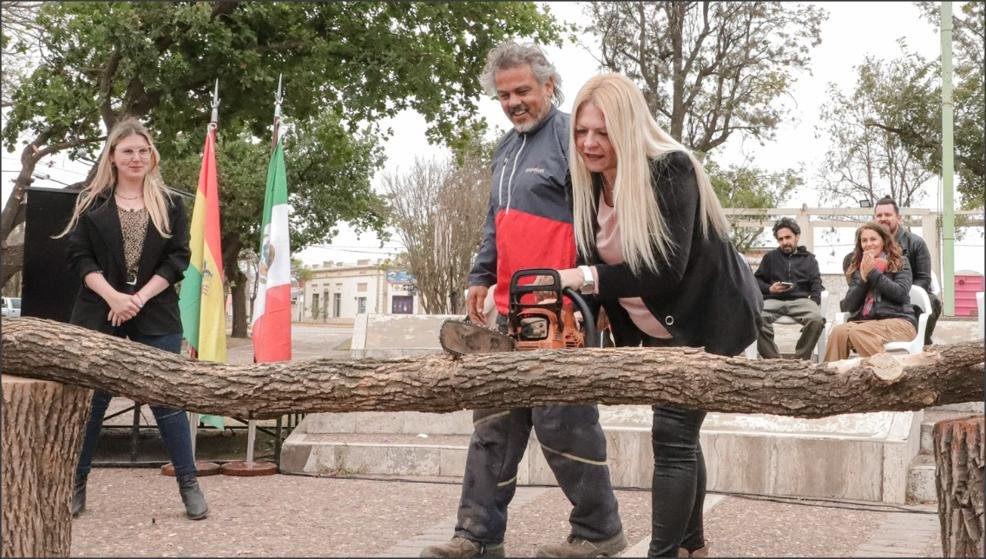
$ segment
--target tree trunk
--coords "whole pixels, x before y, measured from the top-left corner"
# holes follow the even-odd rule
[[[23,269],[24,245],[22,240],[20,243],[11,245],[3,244],[2,249],[1,257],[2,266],[0,266],[0,287],[6,286],[8,281]]]
[[[239,257],[242,245],[238,235],[229,234],[222,237],[223,252],[222,256],[226,279],[232,301],[232,314],[231,337],[242,338],[248,337],[247,293],[246,289],[247,283],[246,276],[240,269]]]
[[[239,270],[238,266],[235,266],[231,269],[233,273],[233,281],[230,282],[231,287],[232,307],[232,318],[231,337],[238,338],[248,338],[247,288],[246,275]]]
[[[92,390],[53,382],[46,382],[14,377],[5,374],[1,376],[3,397],[2,410],[2,553],[3,557],[67,557],[70,551],[71,537],[71,514],[69,506],[73,481],[73,473],[79,457],[84,429],[90,410]]]
[[[943,553],[943,557],[982,557],[984,553],[984,437],[984,415],[939,422],[934,426],[933,439],[936,467],[936,481]]]
[[[244,418],[274,418],[291,412],[416,411],[443,413],[464,409],[525,407],[568,403],[663,404],[710,411],[814,417],[863,412],[916,410],[935,405],[982,400],[983,346],[981,341],[935,347],[933,351],[897,359],[887,354],[818,365],[798,360],[751,360],[713,355],[694,348],[614,348],[478,354],[455,359],[443,354],[380,360],[322,359],[237,366],[198,361],[71,325],[35,318],[5,320],[2,335],[3,364],[8,373],[98,388],[139,401],[203,413]]]

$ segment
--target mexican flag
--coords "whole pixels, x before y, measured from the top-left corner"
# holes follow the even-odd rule
[[[283,143],[279,140],[272,155],[268,169],[259,254],[260,256],[257,293],[254,305],[252,332],[255,362],[291,360],[291,280],[287,190]]]
[[[206,361],[226,362],[226,321],[223,266],[220,239],[219,201],[215,151],[215,127],[210,127],[206,136],[203,158],[190,227],[190,241],[191,259],[181,284],[179,304],[184,337],[192,348],[192,357]],[[219,429],[223,429],[223,418],[215,416],[201,416],[202,421]]]

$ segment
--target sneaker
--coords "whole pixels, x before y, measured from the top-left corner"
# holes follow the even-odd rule
[[[476,557],[505,558],[505,549],[503,544],[484,544],[470,540],[466,538],[458,536],[454,536],[450,541],[444,544],[428,546],[422,550],[420,557],[439,558],[472,558]]]
[[[536,557],[579,558],[610,557],[616,555],[626,548],[628,543],[622,530],[614,536],[605,540],[593,542],[574,536],[569,536],[565,542],[558,544],[551,544],[539,547],[536,552]]]

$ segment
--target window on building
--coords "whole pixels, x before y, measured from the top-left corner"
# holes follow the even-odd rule
[[[361,314],[366,313],[366,307],[367,297],[357,297],[357,314]]]
[[[311,310],[312,318],[319,318],[320,301],[319,297],[320,297],[318,293],[313,293],[312,298],[312,303]]]
[[[337,318],[341,316],[341,293],[334,293],[333,296],[333,317]]]
[[[357,292],[365,292],[367,291],[368,283],[366,282],[360,282],[358,283],[357,284]]]
[[[413,314],[413,297],[409,295],[400,296],[396,295],[392,299],[392,314]]]

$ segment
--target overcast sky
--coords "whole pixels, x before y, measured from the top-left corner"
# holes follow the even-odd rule
[[[844,92],[851,87],[855,78],[854,68],[868,55],[889,59],[899,56],[898,38],[904,37],[911,49],[926,57],[937,57],[940,52],[940,33],[922,17],[911,2],[826,2],[820,5],[830,14],[822,26],[822,43],[811,51],[811,74],[800,75],[786,103],[795,108],[777,130],[775,141],[761,147],[755,140],[744,141],[736,135],[717,151],[716,159],[726,164],[747,162],[772,171],[801,166],[808,186],[794,193],[783,207],[819,206],[817,192],[812,188],[827,145],[825,139],[815,139],[818,111],[824,101],[827,83],[837,83]],[[386,166],[372,180],[379,187],[383,175],[409,168],[415,157],[447,157],[444,149],[426,144],[424,119],[409,110],[383,125],[393,127],[395,133],[385,145],[387,158]],[[375,235],[367,234],[358,237],[344,224],[330,246],[309,248],[297,254],[307,263],[317,263],[328,260],[350,262],[365,258],[375,259],[397,254],[400,247],[393,239],[382,248]],[[572,100],[581,85],[600,70],[592,52],[597,52],[595,37],[585,36],[582,45],[567,44],[561,48],[547,46],[546,51],[561,73],[566,101],[560,108],[570,113]],[[980,233],[975,232],[962,241],[956,252],[957,267],[983,272],[983,241]],[[51,168],[39,164],[38,172],[51,174],[52,178],[68,183],[84,178],[84,168],[63,158],[50,160]],[[815,240],[815,249],[824,273],[837,272],[847,246],[823,247],[825,241],[819,234]],[[584,24],[588,19],[583,13],[582,3],[547,2],[559,19]],[[489,123],[490,130],[506,128],[507,122],[496,101],[485,98],[479,102],[480,115]],[[7,197],[11,181],[19,167],[19,154],[3,153],[3,202]],[[940,208],[940,180],[936,178],[929,182],[925,204],[934,209]],[[848,242],[844,237],[838,243]]]
[[[937,57],[940,53],[940,35],[937,29],[921,17],[917,8],[910,2],[826,2],[821,5],[830,15],[822,26],[822,43],[811,51],[811,74],[801,74],[786,102],[794,109],[777,130],[775,141],[761,146],[754,140],[744,141],[734,135],[717,153],[717,159],[727,164],[748,162],[771,171],[802,165],[807,186],[794,193],[782,207],[819,207],[818,194],[811,186],[815,181],[828,142],[815,138],[819,109],[826,99],[824,90],[831,81],[847,91],[855,81],[855,68],[868,54],[888,60],[900,55],[897,39],[904,36],[910,48],[926,57]],[[392,120],[397,133],[387,144],[388,159],[383,171],[374,178],[378,186],[382,175],[409,168],[415,157],[445,157],[446,151],[426,144],[424,133],[427,124],[418,114],[408,112]],[[568,112],[578,88],[600,70],[592,53],[598,53],[595,38],[586,35],[583,46],[566,44],[563,48],[547,47],[546,51],[561,73],[566,100],[560,108]],[[309,248],[299,254],[307,262],[316,263],[326,260],[353,262],[358,258],[379,258],[398,253],[399,245],[393,240],[380,249],[376,236],[364,234],[361,238],[344,228],[329,248]],[[815,248],[823,273],[840,272],[842,255],[850,250],[852,230],[846,229],[834,246],[827,246],[820,233],[816,234]],[[983,242],[980,234],[975,233],[960,242],[966,245],[957,247],[957,267],[983,272]],[[558,18],[583,24],[588,20],[582,12],[582,3],[547,2]],[[506,119],[496,101],[482,99],[479,111],[493,129],[506,127]],[[929,182],[925,203],[929,207],[940,210],[940,178]]]

